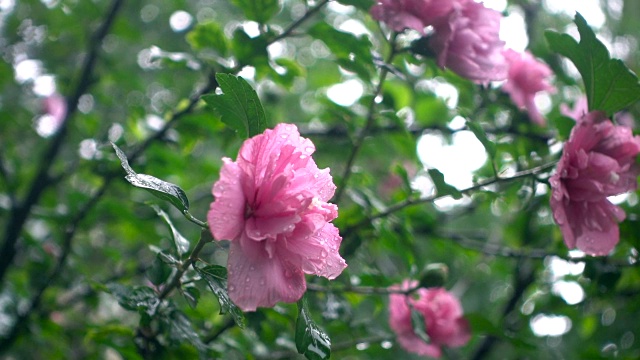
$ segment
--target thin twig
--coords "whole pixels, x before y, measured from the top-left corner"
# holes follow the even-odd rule
[[[376,105],[376,100],[382,92],[384,83],[389,72],[389,68],[386,66],[380,67],[379,81],[372,98],[367,111],[367,116],[365,125],[356,139],[354,143],[343,173],[341,179],[340,185],[337,190],[333,201],[337,204],[339,204],[344,192],[349,179],[352,173],[354,163],[370,130],[374,125],[376,117],[374,113]],[[389,41],[391,49],[385,63],[390,64],[396,54],[395,41],[398,33],[394,33]]]
[[[307,10],[304,15],[293,23],[288,27],[280,34],[267,42],[268,45],[272,44],[283,39],[287,37],[297,28],[304,22],[316,13],[330,1],[328,0],[321,0],[317,5]]]
[[[198,259],[199,254],[205,245],[213,241],[213,238],[212,238],[208,228],[203,228],[201,232],[201,236],[198,242],[188,258],[181,266],[179,266],[171,281],[163,288],[158,297],[161,300],[167,297],[173,290],[181,285],[181,278],[184,273],[188,270],[188,268],[194,265]]]
[[[234,327],[236,323],[235,322],[232,318],[227,318],[222,325],[209,334],[203,337],[202,339],[203,343],[208,344],[214,341],[225,332],[230,329]]]
[[[398,294],[402,294],[406,295],[411,293],[419,288],[418,286],[406,289],[402,289],[393,287],[382,287],[360,286],[351,286],[336,288],[338,287],[330,287],[311,283],[307,283],[307,290],[319,292],[330,292],[353,293],[368,295],[373,295],[377,294],[381,295]]]
[[[351,226],[345,229],[344,233],[349,233],[365,225],[370,223],[374,220],[386,217],[411,206],[435,202],[434,201],[451,195],[440,195],[436,194],[431,196],[420,198],[409,198],[403,201],[389,207],[384,211],[374,214]],[[557,162],[552,162],[531,169],[520,171],[509,177],[495,177],[482,181],[477,184],[464,189],[459,190],[460,193],[466,195],[490,185],[509,182],[523,178],[534,176],[547,171],[555,166]]]

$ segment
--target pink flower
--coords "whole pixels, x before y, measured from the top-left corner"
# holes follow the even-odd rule
[[[572,108],[568,108],[570,107],[565,104],[560,104],[560,111],[562,115],[569,117],[577,121],[581,118],[588,113],[588,104],[586,96],[582,96],[576,100]]]
[[[319,170],[311,156],[316,149],[311,141],[301,137],[295,125],[279,124],[274,128],[245,141],[240,150],[236,162],[224,157],[220,178],[213,186],[214,199],[207,217],[212,234],[216,240],[231,240],[228,258],[228,290],[231,300],[244,311],[253,311],[258,307],[273,307],[278,301],[291,302],[298,301],[306,290],[305,273],[335,279],[347,265],[337,252],[342,239],[337,228],[329,222],[337,217],[337,206],[326,202],[333,196],[335,189],[329,169]]]
[[[442,288],[419,288],[412,295],[396,294],[391,294],[389,306],[389,324],[396,334],[399,342],[405,350],[422,356],[441,357],[441,346],[460,347],[467,343],[470,338],[470,331],[468,323],[463,317],[463,310],[457,298]],[[424,342],[414,331],[411,319],[411,308],[421,314],[425,321],[425,328],[431,343]],[[402,286],[394,286],[395,289],[401,288],[405,290],[417,286],[417,281],[405,281]]]
[[[625,213],[621,208],[612,204],[606,197],[624,193],[637,188],[637,177],[640,171],[635,162],[636,155],[640,152],[640,136],[634,137],[630,128],[623,126],[616,126],[600,112],[590,112],[580,119],[572,130],[555,173],[550,179],[552,191],[550,203],[555,221],[560,227],[566,244],[570,249],[577,248],[590,255],[607,255],[619,241],[619,233],[618,222],[624,221]]]
[[[513,102],[521,109],[526,109],[531,119],[537,124],[542,126],[545,125],[545,120],[537,109],[534,100],[537,93],[543,91],[553,92],[556,89],[548,83],[547,79],[552,73],[551,69],[545,64],[535,59],[529,52],[519,53],[511,49],[507,49],[503,53],[507,61],[509,68],[507,76],[507,80],[502,89],[509,94]]]
[[[399,32],[407,28],[416,30],[424,34],[424,28],[434,23],[438,19],[446,15],[453,10],[453,6],[458,3],[467,1],[469,0],[380,0],[371,9],[371,13],[374,19],[384,22],[393,30]]]
[[[435,32],[430,42],[431,47],[437,54],[439,67],[447,68],[477,83],[485,83],[496,80],[505,80],[507,73],[508,67],[502,51],[505,43],[499,39],[499,31],[501,14],[494,10],[487,8],[482,4],[471,1],[466,1],[456,6],[446,17],[439,20],[434,26]]]

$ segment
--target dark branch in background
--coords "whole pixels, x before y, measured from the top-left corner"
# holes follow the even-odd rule
[[[53,270],[48,277],[37,290],[31,300],[28,307],[23,313],[19,314],[14,324],[6,337],[0,340],[0,354],[10,348],[13,343],[27,326],[29,318],[33,312],[39,308],[44,293],[47,289],[60,274],[63,269],[72,247],[72,241],[80,223],[86,217],[88,213],[103,195],[106,191],[109,183],[114,179],[108,177],[103,185],[93,197],[80,209],[72,220],[65,229],[61,255],[59,257]]]
[[[514,291],[506,304],[502,314],[503,314],[502,318],[504,325],[503,329],[507,330],[511,327],[507,322],[508,317],[516,308],[516,307],[527,288],[535,281],[535,268],[529,259],[519,259],[515,269],[513,284]],[[496,336],[488,335],[478,347],[471,359],[474,360],[478,360],[485,359],[499,340]]]
[[[307,10],[305,14],[300,18],[293,23],[288,27],[280,34],[274,38],[268,41],[267,46],[281,40],[291,35],[294,30],[316,13],[330,1],[328,0],[321,0],[317,5]]]
[[[381,95],[383,86],[386,78],[389,72],[389,67],[384,66],[380,68],[379,82],[375,90],[367,111],[367,116],[365,125],[355,140],[343,173],[333,201],[337,204],[339,204],[349,179],[352,173],[354,162],[360,151],[369,131],[374,125],[376,117],[374,113],[376,105],[376,99]],[[391,37],[389,41],[391,47],[389,55],[385,62],[385,63],[390,64],[397,53],[395,41],[398,33],[394,33]]]
[[[235,326],[235,321],[231,318],[227,318],[222,325],[207,335],[202,338],[203,343],[208,344],[214,341],[225,332]]]
[[[103,40],[108,33],[124,0],[114,0],[106,16],[104,21],[89,41],[89,50],[84,61],[79,79],[75,89],[67,101],[67,111],[60,128],[39,160],[37,173],[31,182],[27,195],[22,203],[16,203],[8,220],[0,253],[0,289],[3,283],[6,272],[11,265],[16,254],[16,245],[32,207],[39,202],[40,197],[44,191],[50,184],[50,178],[49,171],[57,156],[67,135],[70,120],[77,109],[79,98],[89,89],[93,72],[101,45]]]

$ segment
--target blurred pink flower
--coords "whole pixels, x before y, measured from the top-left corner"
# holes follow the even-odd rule
[[[430,41],[431,46],[437,55],[439,67],[449,68],[456,73],[477,83],[485,84],[495,80],[504,80],[507,75],[508,66],[502,51],[505,43],[499,39],[499,33],[501,14],[494,10],[487,8],[481,3],[477,3],[473,1],[465,1],[455,6],[447,16],[440,19],[434,24],[435,32]]]
[[[225,157],[219,180],[214,184],[213,193],[215,197],[207,217],[212,234],[216,240],[231,240],[228,258],[228,290],[231,300],[244,311],[253,311],[258,307],[273,307],[278,301],[291,302],[298,301],[306,290],[304,273],[313,274],[331,279],[337,277],[347,265],[338,252],[341,238],[336,227],[329,222],[338,216],[337,206],[326,202],[333,196],[335,189],[329,169],[319,170],[311,156],[316,149],[310,140],[301,137],[295,125],[279,124],[274,128],[245,141],[240,150],[236,162]]]
[[[509,94],[513,102],[521,109],[526,109],[531,120],[541,126],[545,126],[545,120],[537,109],[534,100],[537,93],[543,91],[554,92],[555,88],[547,82],[548,79],[553,73],[547,65],[537,60],[528,52],[519,53],[511,49],[508,49],[502,52],[508,64],[508,69],[507,80],[501,88]]]
[[[564,103],[560,105],[560,111],[562,115],[569,117],[577,121],[581,118],[588,113],[588,104],[586,96],[582,96],[576,100],[572,108],[565,104]]]
[[[589,255],[607,255],[619,241],[619,230],[618,223],[625,219],[624,210],[608,201],[607,197],[624,193],[636,189],[640,169],[635,163],[636,156],[640,151],[640,136],[634,137],[630,128],[623,126],[616,126],[600,112],[590,112],[580,119],[572,130],[570,137],[565,146],[555,173],[550,179],[552,191],[550,203],[555,221],[560,227],[566,244],[570,249],[577,248]]]
[[[434,23],[438,19],[446,15],[453,10],[454,4],[465,2],[470,0],[379,0],[371,9],[371,13],[374,19],[384,22],[393,30],[399,32],[407,28],[416,30],[424,34],[424,28]]]
[[[54,94],[45,98],[42,102],[42,110],[44,114],[38,117],[35,124],[36,130],[38,134],[44,137],[50,136],[57,132],[65,119],[67,112],[67,108],[66,99],[62,96],[58,94]]]
[[[389,319],[390,326],[396,334],[398,341],[405,350],[422,356],[441,357],[441,346],[458,347],[465,345],[471,337],[468,323],[463,317],[463,310],[457,298],[442,288],[419,288],[412,295],[396,294],[390,294]],[[426,331],[431,343],[427,343],[415,334],[411,319],[411,310],[410,306],[424,317]],[[397,289],[409,289],[417,285],[417,281],[406,281],[400,286],[391,287]]]

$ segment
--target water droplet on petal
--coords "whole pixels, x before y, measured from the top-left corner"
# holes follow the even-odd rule
[[[323,249],[320,254],[321,258],[326,258],[328,255],[327,251],[326,251]]]
[[[285,270],[284,274],[286,278],[291,278],[293,274],[292,274],[290,270],[286,269],[288,270]]]
[[[266,282],[264,278],[262,278],[259,280],[259,284],[261,285],[265,285]]]
[[[250,270],[253,271],[255,271],[255,267],[252,265],[251,267],[250,265]]]
[[[236,290],[235,286],[231,285],[228,287],[228,292],[234,292]]]
[[[249,283],[251,279],[250,278],[248,275],[245,279],[245,282],[248,283]]]

